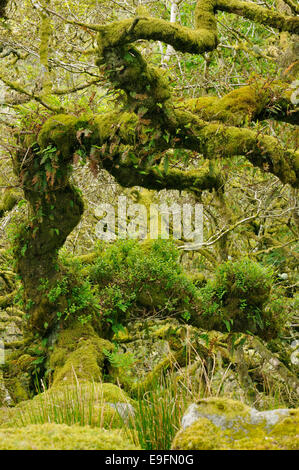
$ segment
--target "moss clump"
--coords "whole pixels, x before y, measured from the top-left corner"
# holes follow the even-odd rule
[[[260,413],[239,402],[224,398],[201,399],[196,406],[196,411],[189,425],[185,422],[186,428],[179,431],[172,444],[172,449],[181,450],[288,450],[299,448],[298,426],[299,414],[298,410],[275,410]]]
[[[76,132],[80,129],[86,129],[88,126],[88,121],[84,119],[78,119],[77,117],[70,115],[66,115],[60,114],[47,120],[40,132],[38,138],[38,143],[41,148],[44,149],[53,144],[60,152],[62,159],[66,160],[70,160],[75,150],[79,147],[80,143],[76,136]]]
[[[214,425],[211,421],[206,418],[201,418],[195,423],[184,431],[179,431],[174,440],[172,444],[172,450],[215,450],[220,448],[225,445],[225,443],[222,431]]]
[[[277,424],[271,432],[270,434],[271,438],[279,440],[280,445],[284,448],[291,450],[299,450],[299,410],[290,410],[290,416],[286,418]]]
[[[2,217],[6,211],[10,211],[16,205],[20,198],[20,196],[17,192],[13,191],[10,190],[5,192],[3,197],[0,201],[0,217]]]
[[[77,426],[69,426],[61,424],[45,424],[41,425],[32,425],[17,429],[5,428],[7,429],[0,429],[0,446],[1,450],[139,450],[125,435],[123,431],[119,430],[111,430],[95,429],[88,426],[83,427]]]
[[[102,377],[102,370],[104,363],[105,356],[103,350],[105,349],[109,351],[113,349],[112,344],[107,340],[100,338],[95,332],[90,324],[83,325],[76,321],[73,325],[60,332],[57,343],[54,348],[54,350],[50,357],[49,364],[49,368],[54,371],[53,380],[53,385],[55,386],[61,383],[71,383],[75,381],[75,375],[79,381],[101,381]]]
[[[33,384],[34,378],[33,376],[36,366],[33,362],[37,359],[37,355],[32,351],[32,355],[23,352],[23,349],[12,354],[5,366],[5,384],[12,399],[16,403],[29,399],[33,393]]]
[[[264,430],[256,426],[252,429],[250,434],[246,436],[245,433],[238,438],[232,433],[223,430],[215,425],[208,418],[199,418],[198,421],[189,427],[184,431],[180,431],[176,436],[172,445],[172,450],[274,450],[285,449],[277,443],[276,439],[272,439],[265,434]]]

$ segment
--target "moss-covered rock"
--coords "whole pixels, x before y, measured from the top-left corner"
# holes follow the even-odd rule
[[[12,408],[4,407],[0,408],[0,427],[14,428],[27,426],[33,424],[42,424],[46,423],[63,424],[71,425],[76,424],[83,426],[89,425],[95,427],[109,429],[120,428],[125,424],[130,417],[134,416],[134,401],[121,389],[117,386],[111,383],[104,383],[98,384],[85,382],[81,384],[57,386],[37,395],[30,400],[23,401]]]
[[[33,353],[31,354],[26,353],[22,350],[16,350],[11,355],[5,366],[4,376],[5,380],[5,386],[7,387],[8,393],[14,403],[17,403],[28,399],[32,397],[33,393],[34,371],[36,367],[35,361],[37,360],[37,355]]]
[[[282,450],[299,449],[299,435],[298,431],[299,417],[299,410],[278,409],[260,412],[239,402],[224,398],[209,398],[200,400],[197,404],[191,405],[184,416],[182,422],[182,428],[177,434],[172,445],[172,449],[185,450],[233,450],[238,449],[245,450]]]
[[[77,380],[81,382],[84,381],[101,381],[105,357],[104,350],[112,350],[113,346],[109,341],[101,338],[97,335],[90,324],[83,325],[79,322],[75,322],[72,326],[63,330],[59,333],[58,339],[49,360],[49,368],[53,371],[53,386],[63,383],[73,383]]]
[[[81,427],[79,426],[69,426],[62,424],[44,424],[40,425],[32,425],[17,429],[8,428],[0,429],[0,449],[3,450],[139,450],[125,435],[122,430],[113,430],[95,429],[88,426]]]
[[[42,424],[47,422],[70,425],[77,424],[83,426],[87,425],[110,429],[112,428],[121,427],[128,417],[134,415],[133,401],[124,391],[114,384],[108,383],[103,383],[99,384],[88,382],[74,385],[63,385],[57,386],[35,396],[33,399],[19,403],[8,416],[7,413],[3,418],[7,427],[20,427],[32,424]]]

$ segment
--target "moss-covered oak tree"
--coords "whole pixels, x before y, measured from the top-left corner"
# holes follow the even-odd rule
[[[18,148],[14,155],[14,169],[31,209],[30,217],[19,230],[14,249],[18,273],[23,281],[25,301],[31,301],[29,327],[43,334],[54,325],[57,311],[65,306],[51,304],[39,287],[41,279],[47,279],[49,288],[55,285],[61,276],[58,260],[58,251],[81,218],[84,204],[79,193],[70,182],[73,160],[79,155],[87,159],[94,174],[104,168],[124,187],[140,186],[150,189],[184,189],[192,191],[218,190],[223,184],[221,172],[212,171],[210,165],[190,170],[164,168],[163,156],[168,149],[183,149],[195,152],[212,161],[242,155],[253,165],[278,177],[282,182],[298,189],[299,151],[280,145],[276,138],[255,130],[251,124],[257,121],[270,119],[297,125],[299,112],[291,85],[296,78],[298,63],[292,64],[290,73],[282,79],[254,81],[221,97],[207,96],[178,100],[172,92],[164,69],[149,64],[138,48],[138,41],[159,41],[183,53],[204,54],[217,48],[220,40],[217,30],[217,12],[229,12],[278,31],[299,34],[299,18],[291,7],[290,15],[265,8],[252,2],[236,0],[198,0],[195,7],[195,20],[193,29],[155,17],[147,16],[146,12],[105,24],[93,24],[62,18],[63,22],[89,33],[98,44],[89,52],[112,89],[117,90],[120,103],[114,109],[101,114],[77,115],[65,112],[62,107],[49,99],[54,87],[51,76],[52,65],[48,56],[51,39],[51,19],[60,15],[40,2],[32,2],[41,16],[40,39],[40,58],[43,68],[40,94],[27,91],[6,77],[1,77],[7,87],[36,100],[50,112],[51,116],[33,133],[26,133],[26,128],[16,132]],[[0,211],[11,208],[14,202],[8,197],[1,202]]]

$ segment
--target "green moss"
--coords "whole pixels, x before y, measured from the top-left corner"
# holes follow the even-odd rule
[[[252,20],[263,25],[267,25],[284,31],[288,31],[297,34],[299,33],[299,18],[295,16],[289,16],[281,14],[279,11],[273,10],[269,10],[253,3],[254,2],[246,2],[238,0],[215,0],[217,10],[236,14]]]
[[[199,411],[207,415],[211,415],[215,414],[224,415],[226,419],[231,420],[231,419],[247,417],[249,414],[250,409],[248,406],[241,402],[227,398],[217,398],[211,397],[211,398],[199,400],[197,402],[197,407]]]
[[[43,166],[43,157],[31,149],[33,153],[27,168],[24,192],[26,198],[29,202],[31,211],[28,218],[22,225],[18,226],[14,239],[14,244],[13,248],[16,259],[16,267],[24,286],[24,303],[31,306],[27,309],[30,316],[29,324],[32,328],[42,333],[56,321],[56,312],[62,310],[63,305],[51,305],[47,297],[39,289],[40,279],[47,279],[50,289],[60,280],[60,274],[58,264],[58,251],[64,243],[67,237],[79,221],[83,212],[83,202],[79,193],[68,181],[67,162],[56,162],[49,173]],[[58,129],[59,123],[54,123],[50,120],[45,126],[45,134],[41,130],[41,141],[47,134],[50,141],[42,142],[46,145],[53,145],[51,132],[48,128],[49,136],[46,131],[47,127],[53,125],[54,133],[58,132],[58,140],[62,137]],[[61,145],[70,145],[64,135]],[[50,174],[55,175],[52,183],[48,184],[50,180]],[[57,152],[54,159],[60,158]],[[61,299],[62,304],[67,299]],[[54,167],[55,173],[51,173]]]
[[[9,211],[13,209],[13,208],[17,203],[20,199],[20,195],[16,192],[11,190],[5,192],[3,197],[0,202],[0,217],[2,217],[6,211]]]
[[[7,388],[8,388],[13,401],[17,403],[23,401],[28,400],[30,396],[29,386],[29,382],[31,382],[30,377],[25,373],[27,375],[21,374],[18,375],[20,376],[11,378],[6,381]]]
[[[270,432],[270,437],[278,441],[282,447],[291,450],[299,450],[299,410],[290,410],[290,416],[282,420],[282,421],[275,425],[274,429]]]
[[[236,125],[240,125],[244,123],[246,119],[249,121],[263,109],[264,105],[263,100],[261,100],[256,87],[247,86],[229,93],[220,99],[212,97],[206,97],[195,99],[189,101],[192,111],[199,115],[206,120],[217,120]]]
[[[210,6],[205,12],[208,17],[205,21],[197,22],[198,30],[193,30],[189,28],[157,18],[149,17],[137,17],[133,19],[122,20],[108,25],[98,27],[99,32],[98,43],[98,47],[99,55],[102,56],[107,48],[111,48],[133,42],[139,39],[154,40],[160,40],[171,45],[177,50],[184,52],[195,53],[199,54],[214,49],[217,45],[215,19],[212,14]]]
[[[43,93],[46,97],[50,93],[52,88],[51,75],[49,69],[49,57],[50,41],[52,33],[52,28],[51,21],[48,15],[42,13],[41,17],[40,32],[40,48],[39,52],[40,56],[40,63],[44,68],[45,72],[43,78]]]
[[[19,350],[12,353],[6,364],[5,379],[5,384],[14,403],[18,403],[22,401],[27,400],[32,396],[33,374],[36,366],[34,362],[37,358],[36,354],[32,353],[32,355],[24,352],[24,347]]]
[[[217,33],[217,24],[215,15],[214,10],[217,2],[214,0],[201,0],[196,3],[195,12],[194,11],[195,21],[195,26],[199,31],[204,30],[212,32],[215,34]]]
[[[138,448],[131,442],[128,439],[121,430],[101,430],[92,428],[88,426],[83,427],[77,426],[69,426],[61,424],[45,424],[41,425],[32,425],[17,429],[5,428],[7,429],[0,429],[0,446],[1,450],[137,450]]]
[[[73,385],[65,384],[53,387],[46,391],[37,395],[32,400],[24,401],[17,405],[9,415],[4,416],[5,420],[7,426],[17,427],[32,424],[43,424],[49,422],[59,424],[65,424],[69,425],[78,424],[82,426],[88,425],[106,428],[122,427],[123,421],[117,410],[117,406],[121,406],[120,404],[128,406],[134,403],[127,394],[116,385],[109,383],[99,383],[84,382]]]
[[[216,329],[220,331],[235,331],[244,332],[249,331],[266,339],[272,338],[277,336],[284,326],[288,318],[283,307],[279,311],[271,307],[271,292],[273,285],[273,281],[272,272],[261,265],[248,259],[244,259],[236,262],[229,261],[218,266],[216,271],[214,280],[209,280],[205,286],[199,289],[199,298],[198,307],[199,315],[194,320],[198,326],[210,329]]]
[[[294,188],[298,187],[299,181],[299,168],[297,162],[299,152],[282,148],[274,137],[265,135],[261,135],[257,137],[256,132],[246,128],[231,127],[220,123],[207,123],[201,120],[189,112],[182,111],[181,109],[175,109],[175,116],[177,120],[177,125],[181,130],[187,126],[192,128],[192,135],[182,131],[178,133],[178,139],[184,139],[184,145],[185,149],[194,150],[203,154],[209,159],[222,158],[228,158],[238,155],[244,155],[248,161],[254,165],[279,177],[282,182],[291,184]]]
[[[198,419],[184,430],[179,431],[174,440],[171,449],[182,450],[274,450],[285,449],[289,450],[298,448],[299,441],[298,434],[298,410],[290,410],[290,415],[286,418],[281,417],[278,423],[269,427],[266,420],[261,420],[257,423],[253,421],[250,412],[250,408],[239,402],[224,398],[208,398],[210,399],[199,400],[197,407]]]
[[[208,418],[199,418],[196,422],[185,430],[178,433],[175,438],[172,445],[172,450],[274,450],[285,449],[277,441],[277,440],[267,436],[262,428],[256,426],[252,428],[250,434],[247,429],[242,435],[236,436],[236,434],[232,432],[224,431],[220,428],[212,423]]]
[[[172,444],[172,450],[217,450],[225,445],[225,440],[222,431],[213,424],[209,419],[205,418],[200,418],[198,421],[183,431],[179,431],[174,440]]]
[[[80,120],[76,117],[71,115],[65,115],[61,114],[49,119],[43,126],[38,137],[38,144],[44,149],[53,144],[60,152],[63,159],[70,160],[75,149],[79,147],[79,140],[76,139],[76,132],[81,128],[85,129],[88,124],[87,120]]]
[[[50,369],[54,370],[53,385],[55,386],[61,383],[75,383],[76,377],[80,381],[89,381],[94,380],[96,383],[102,379],[102,370],[104,363],[105,356],[103,350],[112,350],[114,346],[107,340],[101,339],[94,331],[91,325],[87,324],[83,325],[79,322],[62,331],[59,335],[58,340],[50,357],[49,364]]]
[[[183,105],[201,118],[210,121],[221,121],[225,123],[237,126],[243,125],[255,120],[271,117],[271,107],[274,99],[277,107],[274,118],[277,120],[283,120],[287,122],[296,123],[292,121],[293,118],[289,116],[292,105],[290,99],[292,91],[287,83],[276,81],[270,84],[257,82],[252,85],[242,87],[229,93],[218,99],[216,97],[208,96],[187,100]],[[183,106],[178,102],[178,108]]]

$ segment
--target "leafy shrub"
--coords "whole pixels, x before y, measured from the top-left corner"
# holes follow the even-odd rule
[[[90,268],[89,273],[91,281],[98,284],[99,294],[103,315],[109,318],[112,324],[117,324],[125,320],[130,312],[145,311],[149,313],[163,311],[164,316],[174,312],[183,318],[188,319],[191,315],[189,310],[194,310],[198,291],[192,283],[183,272],[182,267],[179,262],[179,253],[174,244],[167,240],[159,240],[142,244],[132,240],[120,240],[105,249]]]
[[[62,276],[51,289],[48,284],[48,280],[41,278],[38,290],[42,291],[52,305],[60,305],[59,311],[57,311],[57,318],[64,320],[71,319],[75,317],[83,324],[91,320],[99,311],[99,306],[94,289],[88,278],[85,274],[82,265],[77,262],[70,263],[66,258],[62,258]]]
[[[100,244],[97,248],[98,255],[90,260],[88,265],[83,265],[77,260],[61,257],[65,275],[50,291],[41,281],[41,287],[54,304],[61,295],[66,297],[65,310],[57,313],[60,318],[77,317],[83,323],[94,319],[102,331],[110,330],[115,333],[132,318],[159,315],[163,317],[173,315],[184,321],[192,323],[201,328],[225,331],[247,332],[258,335],[266,339],[275,337],[282,331],[287,319],[284,296],[274,285],[272,269],[246,258],[234,262],[230,261],[223,263],[216,268],[214,278],[209,280],[204,287],[197,288],[184,271],[179,259],[179,252],[172,241],[161,240],[139,243],[133,240],[119,240],[113,244]]]
[[[202,326],[204,325],[208,328],[231,331],[241,331],[256,334],[266,338],[276,336],[287,319],[282,316],[283,311],[281,301],[277,310],[277,303],[273,302],[273,308],[269,308],[269,303],[273,295],[273,272],[268,268],[264,267],[258,263],[246,258],[235,262],[229,261],[218,266],[215,273],[215,279],[207,282],[206,286],[199,290],[200,296],[200,315],[198,321]]]

